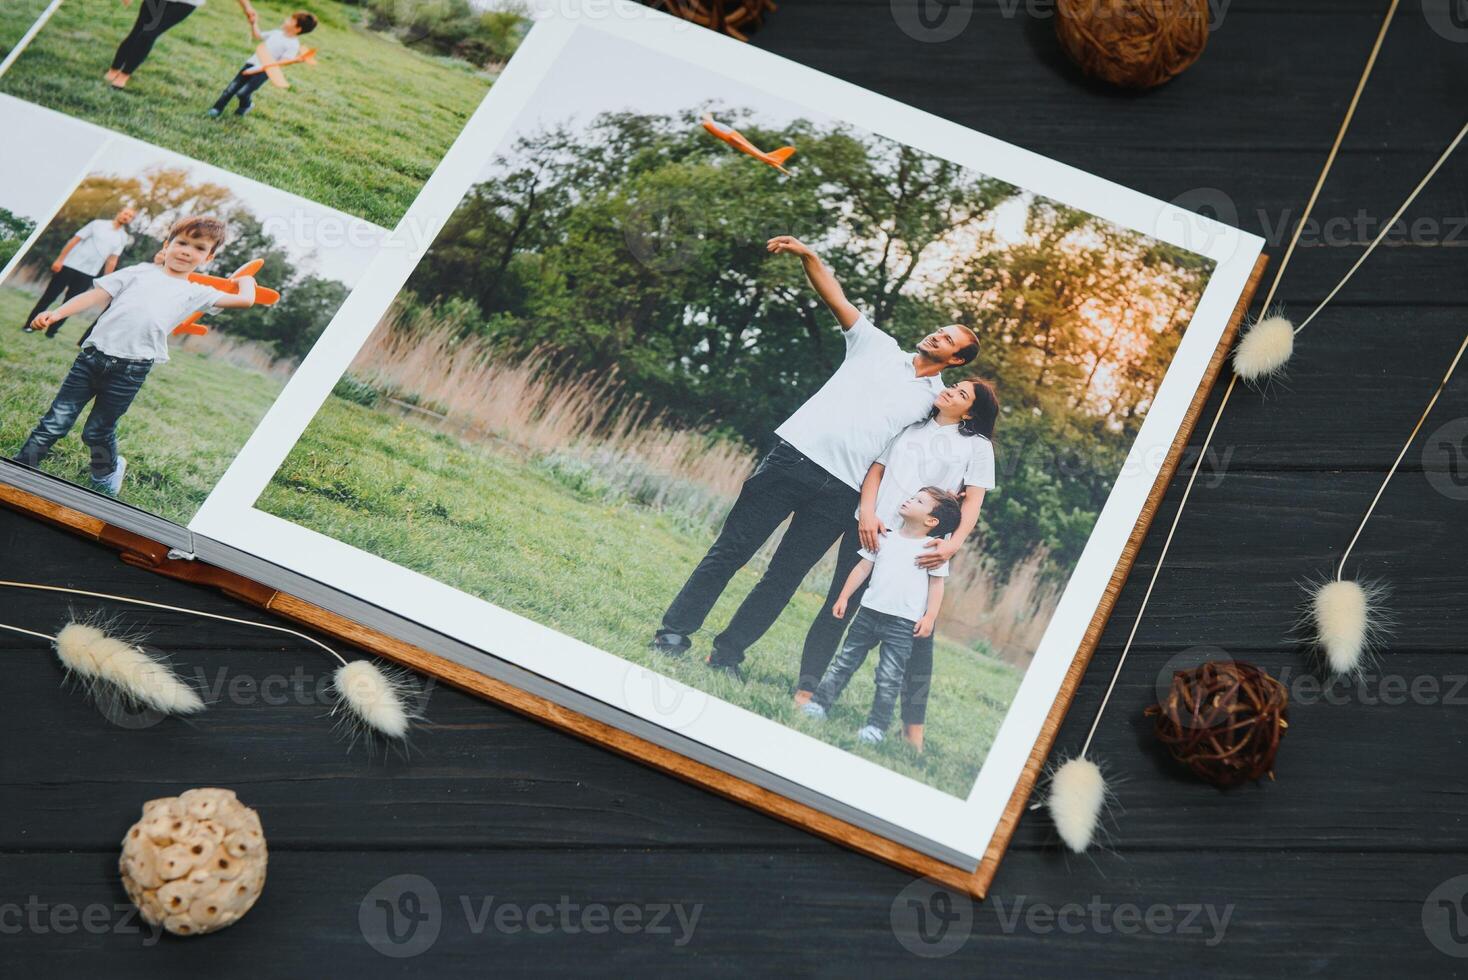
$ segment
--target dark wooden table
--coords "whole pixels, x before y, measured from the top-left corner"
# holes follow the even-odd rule
[[[1468,663],[1464,663],[1466,468],[1438,446],[1468,431],[1468,376],[1450,389],[1409,454],[1357,549],[1360,572],[1389,580],[1397,626],[1388,649],[1361,683],[1324,692],[1292,635],[1304,579],[1329,570],[1467,326],[1468,154],[1451,163],[1411,211],[1410,234],[1379,252],[1302,340],[1287,381],[1264,398],[1244,391],[1232,401],[1095,748],[1119,779],[1108,850],[1079,858],[1061,853],[1042,814],[1026,816],[986,904],[958,901],[937,946],[917,940],[903,874],[452,690],[435,690],[410,758],[371,758],[333,738],[320,689],[328,665],[258,632],[128,611],[214,692],[207,722],[114,726],[61,684],[55,661],[36,644],[0,636],[8,680],[0,688],[0,972],[7,976],[500,974],[665,970],[867,973],[944,969],[998,975],[1454,974],[1468,969],[1468,860]],[[1216,210],[1281,247],[1308,194],[1387,4],[1382,0],[1237,0],[1225,4],[1204,59],[1173,84],[1146,96],[1113,95],[1079,79],[1055,46],[1046,2],[958,0],[949,15],[972,18],[956,39],[929,43],[902,31],[887,0],[786,0],[755,44],[1165,199]],[[1468,20],[1440,0],[1406,0],[1280,298],[1296,314],[1310,308],[1346,269],[1463,121]],[[206,940],[153,942],[128,913],[116,875],[118,840],[144,800],[199,785],[229,785],[262,813],[273,857],[264,898],[239,925]],[[1176,658],[1207,644],[1286,676],[1294,699],[1275,781],[1222,793],[1186,778],[1155,749],[1141,712]],[[123,567],[111,554],[8,512],[0,513],[0,572],[251,616],[232,601]],[[387,958],[363,938],[358,908],[398,896],[399,874],[426,877],[440,898],[437,939],[415,958]],[[1162,542],[1149,538],[1058,743],[1063,751],[1080,745]],[[58,627],[71,604],[61,598],[5,593],[5,620],[39,629]],[[1423,928],[1440,898],[1456,904],[1456,931]],[[1175,485],[1158,522],[1171,519],[1181,487]],[[699,915],[690,933],[668,908]]]

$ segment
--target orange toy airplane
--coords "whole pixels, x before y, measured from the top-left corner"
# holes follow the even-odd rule
[[[767,152],[761,151],[736,130],[719,124],[709,115],[705,115],[702,121],[703,128],[716,138],[759,161],[772,167],[784,174],[789,175],[788,171],[781,165],[797,151],[794,146],[786,146]]]
[[[188,279],[193,283],[210,286],[223,292],[234,294],[238,292],[239,286],[236,280],[245,276],[254,276],[263,267],[264,259],[257,258],[245,264],[228,277],[221,277],[198,273],[189,274]],[[196,312],[172,329],[172,335],[193,335],[200,336],[206,334],[209,328],[200,322],[203,312]],[[278,291],[257,284],[255,305],[272,306],[280,300],[281,295]]]
[[[305,48],[299,56],[277,62],[270,62],[268,52],[263,44],[256,49],[256,56],[260,58],[261,64],[257,67],[244,70],[243,75],[254,75],[263,72],[274,86],[281,88],[289,88],[290,84],[281,69],[286,66],[301,63],[315,66],[317,49]]]

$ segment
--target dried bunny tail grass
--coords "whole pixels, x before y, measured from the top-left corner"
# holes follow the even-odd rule
[[[187,685],[164,663],[150,655],[130,639],[120,638],[93,624],[73,621],[61,630],[54,640],[54,646],[59,660],[70,675],[79,679],[93,696],[101,698],[115,697],[171,715],[187,715],[203,710],[204,703],[197,693]]]
[[[1235,373],[1247,382],[1256,384],[1269,379],[1283,369],[1293,353],[1295,328],[1289,319],[1275,312],[1254,323],[1234,350],[1233,363]]]
[[[1322,579],[1304,583],[1307,600],[1303,605],[1302,628],[1330,675],[1353,676],[1365,670],[1391,630],[1393,620],[1383,606],[1390,589],[1383,583],[1375,580]]]
[[[1083,853],[1091,847],[1100,829],[1101,816],[1112,793],[1099,765],[1089,757],[1077,756],[1063,762],[1049,774],[1048,791],[1045,805],[1064,844],[1074,853]]]
[[[338,716],[342,724],[353,736],[376,733],[396,741],[404,740],[409,732],[410,722],[419,716],[406,704],[410,686],[405,675],[384,670],[369,660],[355,660],[337,668],[333,676],[333,686],[339,699],[332,713]]]

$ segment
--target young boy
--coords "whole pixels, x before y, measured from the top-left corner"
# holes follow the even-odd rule
[[[317,19],[309,12],[299,11],[286,17],[279,29],[261,34],[255,21],[250,24],[252,36],[264,49],[269,58],[264,64],[274,64],[297,57],[302,49],[298,37],[311,32],[317,27]],[[233,98],[238,98],[237,116],[243,116],[251,111],[253,94],[269,80],[264,71],[246,75],[247,70],[263,67],[258,48],[224,90],[220,97],[207,113],[211,118],[220,116]]]
[[[156,261],[134,265],[96,279],[92,288],[60,305],[55,311],[38,313],[31,325],[40,330],[89,308],[106,306],[50,406],[14,459],[36,468],[57,442],[70,431],[88,401],[94,403],[80,437],[91,449],[91,480],[93,489],[115,497],[121,486],[127,462],[117,451],[116,428],[155,364],[169,360],[167,345],[172,328],[195,312],[213,309],[245,308],[254,304],[256,286],[253,278],[241,277],[236,295],[191,282],[188,276],[209,261],[226,237],[226,223],[214,217],[187,217],[174,225]]]
[[[850,597],[870,576],[870,581],[841,650],[829,666],[811,698],[801,709],[808,716],[824,719],[874,645],[880,644],[880,656],[876,671],[876,693],[865,725],[858,732],[859,741],[871,744],[883,741],[902,687],[915,638],[932,636],[943,596],[943,580],[949,572],[946,562],[928,571],[916,564],[928,539],[947,535],[958,526],[961,513],[959,498],[951,492],[929,485],[904,501],[897,510],[902,521],[896,532],[884,535],[876,552],[863,549],[831,612],[837,619],[844,619]]]

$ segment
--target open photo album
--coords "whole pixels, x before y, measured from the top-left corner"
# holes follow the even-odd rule
[[[467,1],[430,24],[373,0],[26,0],[0,11],[0,476],[10,506],[61,508],[171,550],[171,561],[217,568],[322,614],[302,619],[892,863],[984,892],[1253,291],[1263,240],[633,3]]]

